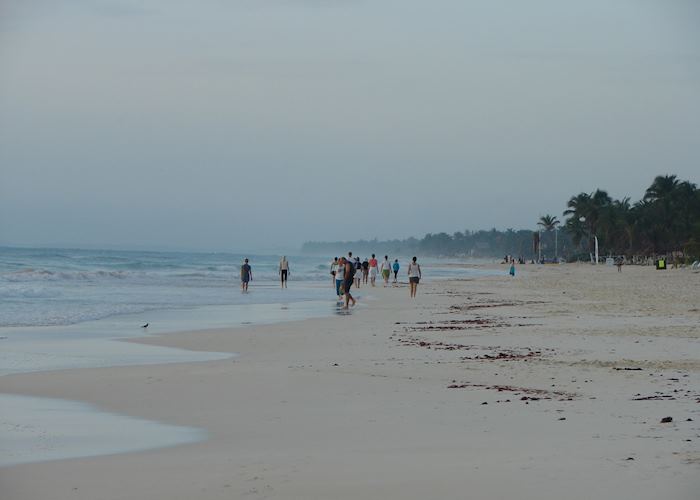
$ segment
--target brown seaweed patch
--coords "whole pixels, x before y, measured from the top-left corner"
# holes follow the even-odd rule
[[[402,331],[409,332],[448,331],[456,331],[476,329],[495,328],[520,327],[534,326],[531,324],[520,324],[510,323],[502,320],[498,321],[490,318],[472,318],[474,319],[454,320],[450,320],[435,322],[431,321],[421,322],[417,322],[412,325],[404,326]],[[397,322],[395,324],[399,325],[404,323]]]
[[[566,401],[571,401],[578,397],[578,394],[569,392],[520,387],[508,385],[493,385],[469,383],[457,383],[454,379],[451,384],[446,387],[450,389],[456,389],[473,388],[490,390],[494,390],[498,392],[511,392],[515,395],[520,395],[520,401],[526,401],[551,400]]]
[[[395,339],[402,345],[420,347],[433,350],[456,351],[475,351],[478,353],[471,356],[463,356],[458,359],[465,361],[511,361],[526,360],[541,357],[546,353],[550,354],[554,352],[554,349],[548,348],[539,349],[528,347],[514,347],[488,346],[469,344],[450,343],[438,341],[429,341],[423,340],[413,337]]]
[[[450,306],[449,310],[453,312],[459,312],[486,308],[507,307],[540,304],[546,303],[542,301],[486,301],[484,302],[470,304],[454,305]]]

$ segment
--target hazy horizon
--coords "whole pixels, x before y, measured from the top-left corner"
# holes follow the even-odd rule
[[[254,1],[74,0],[7,1],[0,6],[0,245],[204,251],[298,249],[303,242],[420,237],[428,233],[486,229],[534,229],[541,214],[561,215],[569,196],[602,188],[615,198],[639,199],[656,175],[669,174],[700,183],[697,138],[700,132],[700,5],[689,0],[555,1],[354,1],[286,0]]]

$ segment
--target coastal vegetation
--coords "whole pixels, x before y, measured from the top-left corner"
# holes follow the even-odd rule
[[[422,255],[443,256],[500,257],[506,255],[521,256],[526,259],[537,259],[539,255],[535,242],[540,241],[542,258],[588,259],[597,237],[601,256],[622,256],[644,258],[663,255],[696,258],[700,256],[700,191],[694,183],[680,180],[674,175],[657,176],[638,201],[632,202],[630,198],[614,199],[604,190],[598,189],[591,193],[583,192],[570,197],[562,214],[565,218],[563,223],[555,216],[548,214],[540,217],[532,229],[486,230],[428,234],[419,239],[414,237],[382,241],[376,239],[338,242],[305,242],[301,252],[315,254],[344,254],[349,248],[360,254],[379,252],[404,255],[418,253]]]

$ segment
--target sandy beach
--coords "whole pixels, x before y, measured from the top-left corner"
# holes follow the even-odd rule
[[[408,288],[361,287],[359,305],[348,314],[273,325],[175,333],[148,337],[137,342],[201,351],[239,353],[235,358],[207,362],[72,370],[11,375],[0,378],[0,392],[87,402],[105,411],[207,431],[206,441],[140,452],[11,466],[0,469],[0,496],[3,500],[78,499],[228,499],[232,498],[329,499],[383,498],[388,499],[466,498],[483,499],[700,499],[700,273],[627,266],[619,273],[612,267],[575,264],[557,266],[520,266],[516,277],[497,276],[435,281],[419,285],[417,300],[408,299]]]

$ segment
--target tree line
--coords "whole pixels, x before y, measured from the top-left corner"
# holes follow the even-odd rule
[[[564,226],[573,243],[583,250],[591,250],[595,236],[599,241],[599,246],[606,254],[650,256],[669,255],[676,253],[697,257],[700,253],[700,191],[694,183],[679,180],[675,175],[656,176],[639,201],[632,203],[628,197],[617,200],[610,197],[607,192],[599,189],[591,193],[581,193],[569,199],[564,215],[568,216]]]
[[[630,198],[614,199],[604,190],[598,189],[591,193],[583,193],[570,197],[562,214],[565,218],[563,225],[556,216],[548,215],[540,217],[537,230],[488,230],[427,234],[422,239],[411,238],[380,241],[376,239],[338,242],[306,242],[302,247],[302,253],[329,255],[342,255],[350,248],[357,254],[384,253],[404,255],[414,254],[440,256],[500,257],[506,255],[528,259],[563,257],[567,259],[587,259],[597,236],[600,256],[617,255],[644,257],[676,254],[692,258],[700,257],[700,191],[694,183],[679,180],[675,175],[656,176],[639,201],[632,203]]]

